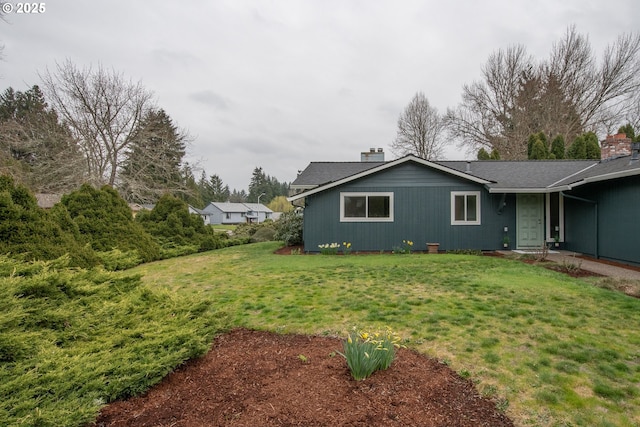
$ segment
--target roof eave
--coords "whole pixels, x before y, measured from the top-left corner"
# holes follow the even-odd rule
[[[632,169],[604,174],[585,178],[570,185],[569,189],[583,185],[589,183],[604,181],[614,179],[627,177],[631,176],[640,175],[640,167]]]
[[[489,184],[492,182],[459,171],[412,155],[408,155],[381,165],[341,179],[318,186],[310,190],[287,198],[289,202],[295,201],[307,196],[315,194],[338,186],[363,177],[382,171],[406,162],[411,161],[466,179],[481,184]]]
[[[570,190],[571,186],[565,185],[563,186],[552,187],[532,188],[504,187],[487,187],[490,194],[526,194],[542,194],[551,193]]]

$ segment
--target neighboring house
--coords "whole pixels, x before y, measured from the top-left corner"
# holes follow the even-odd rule
[[[129,206],[132,212],[133,217],[134,217],[141,211],[150,211],[154,209],[155,205],[156,204],[148,204],[132,203],[128,203]]]
[[[189,214],[196,214],[201,216],[205,225],[209,224],[210,219],[210,215],[202,210],[194,207],[190,205],[188,205],[188,210]]]
[[[35,196],[37,203],[38,207],[45,209],[50,209],[56,204],[60,202],[63,195],[62,194],[58,194],[37,193]]]
[[[199,212],[203,217],[205,224],[228,224],[251,223],[255,222],[259,223],[272,218],[273,211],[261,204],[253,203],[212,202]]]
[[[612,156],[602,160],[493,161],[428,161],[411,155],[387,162],[381,160],[356,162],[312,162],[291,185],[293,194],[287,200],[304,206],[303,237],[306,251],[317,252],[320,244],[350,242],[354,251],[388,251],[400,246],[403,240],[413,240],[415,250],[426,250],[426,242],[438,242],[441,250],[495,250],[503,248],[503,242],[508,241],[510,249],[532,249],[558,241],[564,249],[640,266],[640,249],[638,227],[640,216],[640,162],[638,158],[638,146],[622,134],[603,140],[603,156]]]

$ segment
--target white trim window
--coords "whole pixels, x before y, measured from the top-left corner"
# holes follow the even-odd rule
[[[357,193],[340,193],[340,222],[393,222],[394,210],[393,192],[377,192]]]
[[[481,225],[481,215],[480,202],[481,196],[479,191],[453,191],[451,194],[451,225]]]

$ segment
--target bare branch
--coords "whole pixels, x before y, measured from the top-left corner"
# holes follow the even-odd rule
[[[61,64],[56,64],[56,71],[52,73],[48,69],[40,76],[51,100],[76,137],[80,141],[86,157],[88,170],[94,184],[107,184],[113,186],[117,177],[118,167],[125,148],[130,144],[132,135],[143,116],[152,106],[152,93],[145,90],[139,82],[135,83],[125,79],[123,75],[99,66],[94,70],[91,66],[80,70],[69,59]]]
[[[399,118],[397,135],[391,146],[392,151],[398,155],[414,154],[419,157],[430,160],[434,160],[441,157],[444,149],[445,140],[441,137],[446,126],[444,117],[440,116],[436,108],[431,106],[425,96],[422,92],[418,92],[411,101]]]
[[[621,125],[635,104],[634,99],[640,87],[640,35],[622,35],[605,50],[601,64],[597,63],[587,36],[579,35],[574,27],[569,27],[564,37],[553,46],[549,59],[537,66],[520,45],[492,54],[483,69],[483,81],[464,86],[461,104],[456,109],[447,111],[447,120],[452,134],[463,145],[476,150],[481,147],[497,150],[503,159],[520,159],[526,157],[528,135],[542,131],[550,138],[561,134],[567,140],[572,140],[575,136],[588,130],[598,131],[609,130]]]

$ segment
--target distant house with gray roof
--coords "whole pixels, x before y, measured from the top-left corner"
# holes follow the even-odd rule
[[[603,141],[603,155],[616,154],[599,160],[466,161],[429,161],[410,155],[390,161],[364,159],[360,162],[313,162],[301,172],[291,185],[290,202],[304,207],[303,237],[306,251],[317,253],[319,245],[335,242],[350,242],[353,251],[388,251],[408,240],[415,242],[414,250],[425,250],[427,242],[438,242],[441,250],[490,250],[503,249],[506,242],[509,249],[531,249],[557,244],[563,248],[593,256],[640,266],[640,246],[638,242],[638,221],[640,217],[640,162],[637,157],[640,144],[634,144],[624,135],[616,135]],[[622,144],[629,149],[609,149],[612,144]]]
[[[35,197],[37,202],[38,207],[45,209],[51,209],[53,206],[61,201],[63,195],[61,194],[35,193]]]
[[[258,223],[263,222],[268,219],[272,219],[273,211],[264,205],[256,203],[211,202],[208,206],[198,212],[203,218],[205,224],[225,224]]]

